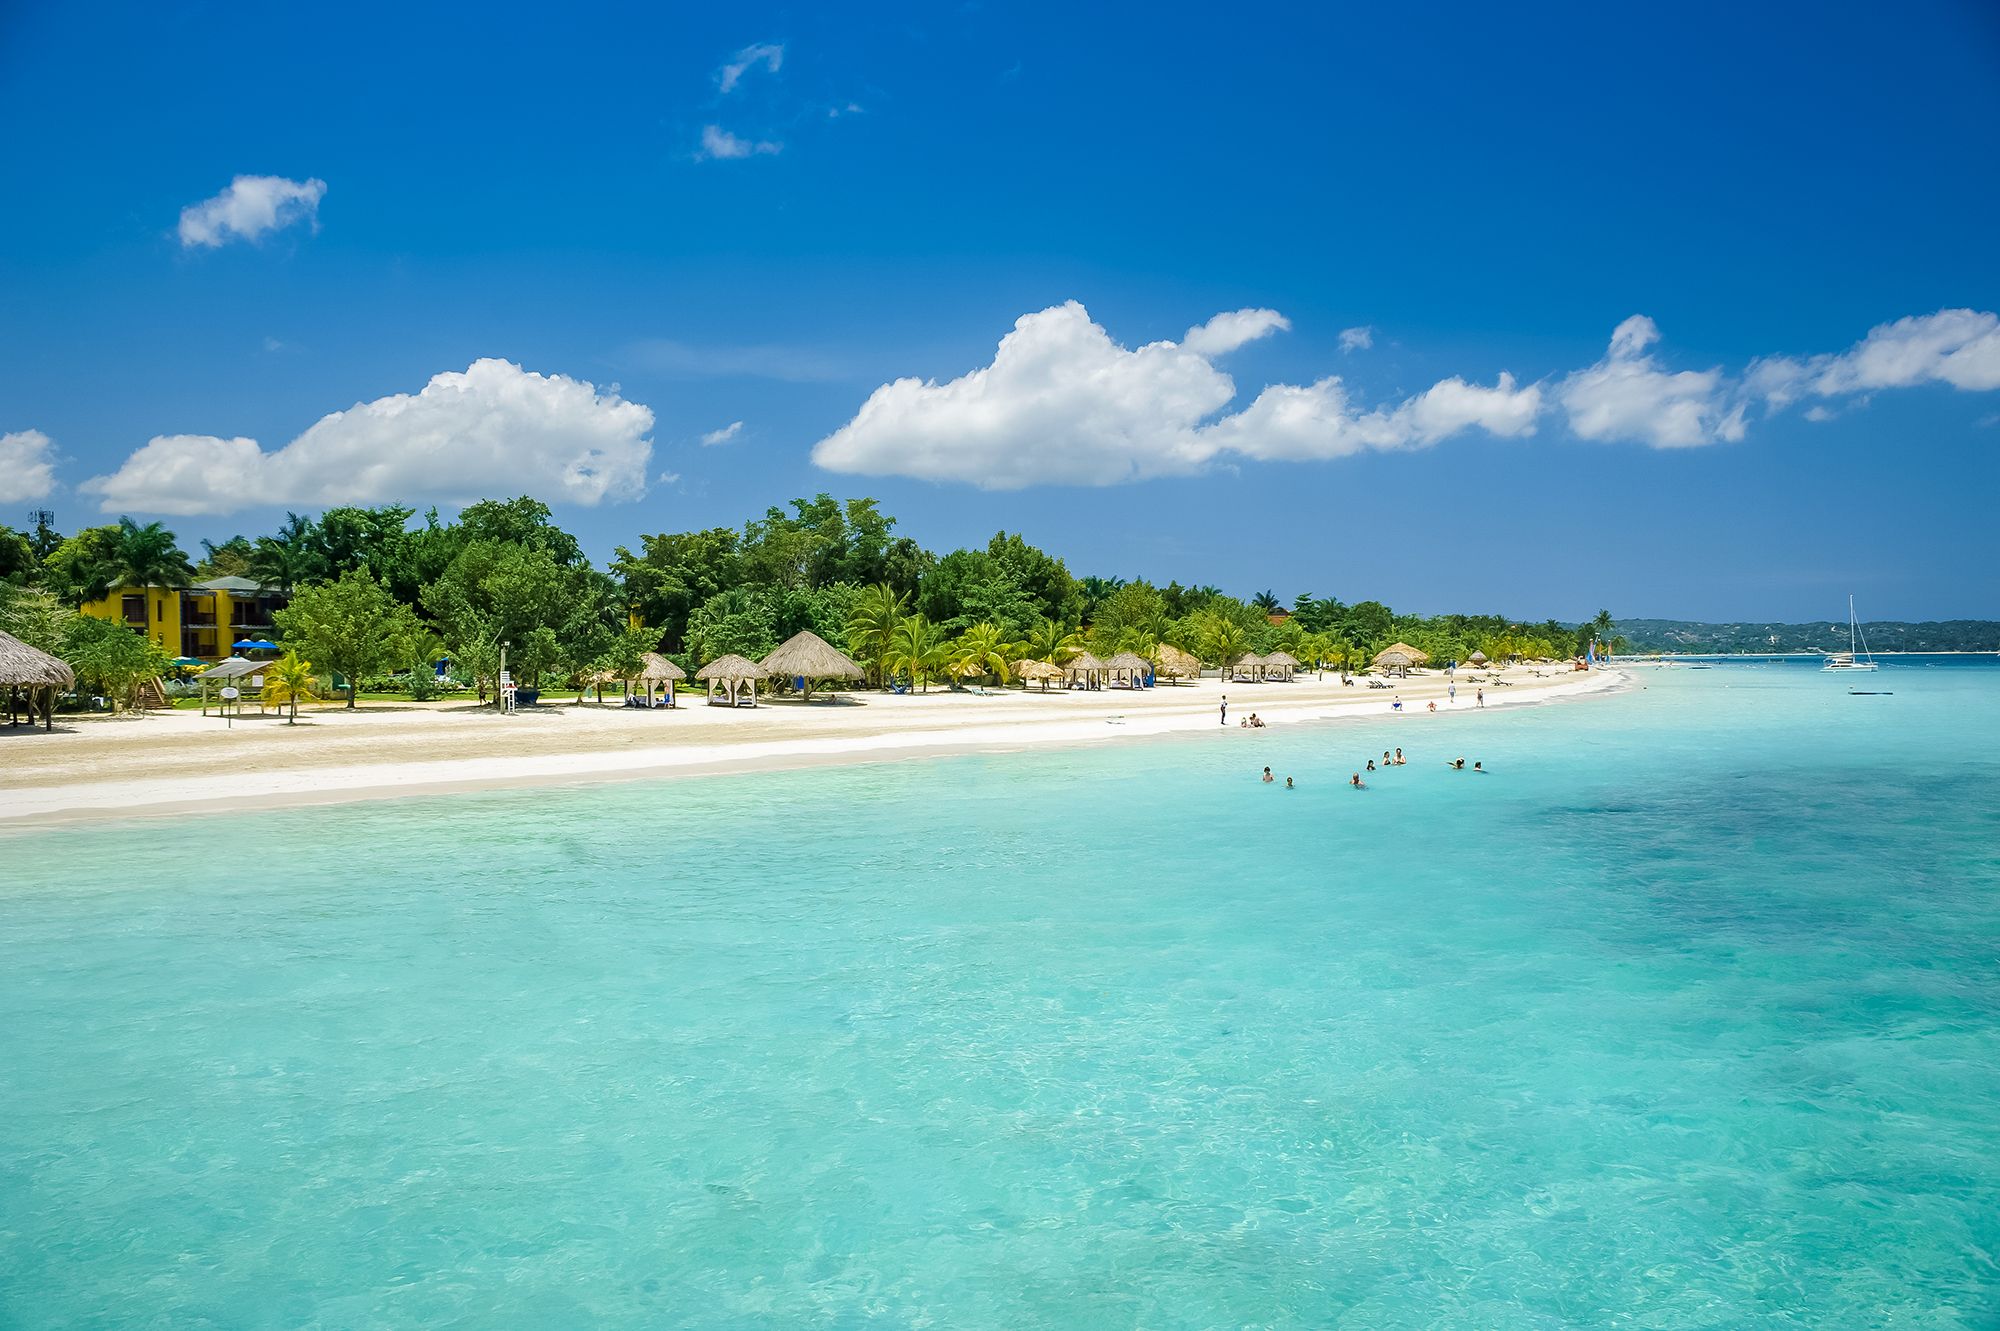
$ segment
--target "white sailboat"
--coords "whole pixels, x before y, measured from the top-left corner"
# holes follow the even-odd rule
[[[1824,671],[1874,671],[1878,667],[1868,652],[1865,636],[1859,629],[1855,613],[1853,598],[1850,594],[1850,646],[1847,651],[1829,653],[1823,665]]]

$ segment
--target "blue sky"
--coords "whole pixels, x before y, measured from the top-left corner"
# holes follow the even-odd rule
[[[1701,5],[1632,16],[1610,6],[948,7],[343,11],[341,18],[217,6],[0,8],[0,522],[46,505],[66,530],[121,512],[166,518],[190,546],[331,502],[538,493],[600,558],[639,533],[737,522],[797,493],[876,494],[910,534],[939,549],[1018,529],[1085,571],[1523,615],[1836,619],[1850,590],[1871,618],[2000,616],[2000,582],[1985,564],[2000,476],[2000,19],[1989,5]]]

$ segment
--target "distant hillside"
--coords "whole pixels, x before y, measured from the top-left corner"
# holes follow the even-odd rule
[[[1827,621],[1799,624],[1765,623],[1708,623],[1653,619],[1620,619],[1616,631],[1626,639],[1631,652],[1719,653],[1829,651],[1847,648],[1847,624]],[[1892,621],[1867,622],[1862,626],[1871,649],[1885,652],[2000,651],[2000,621],[1956,620],[1912,623]]]

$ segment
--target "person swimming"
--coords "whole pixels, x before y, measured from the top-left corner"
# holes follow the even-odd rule
[[[1406,765],[1406,760],[1401,749],[1397,748],[1394,752],[1395,754],[1394,761],[1395,765]]]
[[[1352,774],[1350,781],[1350,787],[1358,789],[1366,789],[1359,772]]]
[[[1370,772],[1375,772],[1377,769],[1376,764],[1372,758],[1366,762],[1366,770]]]
[[[1473,765],[1472,770],[1482,774],[1486,774],[1485,770],[1481,762],[1476,760]]]
[[[1464,770],[1465,766],[1465,760],[1461,757],[1447,764],[1454,770]]]
[[[1261,780],[1265,783],[1270,783],[1274,781],[1274,777],[1270,768],[1267,766],[1263,768]]]
[[[1295,789],[1293,777],[1287,776],[1284,783],[1285,789],[1290,790]]]

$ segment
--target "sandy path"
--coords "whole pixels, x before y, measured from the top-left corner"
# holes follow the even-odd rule
[[[838,705],[783,703],[733,711],[688,695],[678,710],[645,712],[592,704],[543,707],[505,717],[465,702],[372,705],[349,714],[336,706],[307,709],[296,727],[254,715],[231,724],[190,711],[60,722],[54,734],[0,726],[0,826],[23,827],[58,821],[229,806],[249,808],[486,786],[749,770],[955,752],[1098,742],[1217,726],[1220,698],[1229,695],[1231,725],[1253,710],[1273,724],[1387,713],[1398,696],[1413,714],[1474,711],[1474,685],[1461,675],[1455,704],[1442,676],[1415,677],[1388,691],[1341,685],[1332,675],[1287,683],[1225,684],[1211,677],[1189,686],[1076,693],[861,695]],[[1515,669],[1486,686],[1488,707],[1516,706],[1616,687],[1619,673]]]

